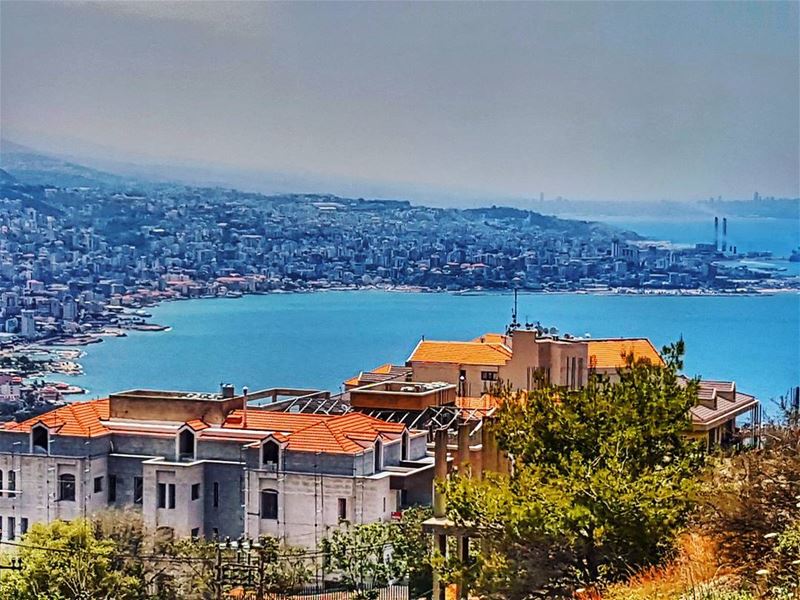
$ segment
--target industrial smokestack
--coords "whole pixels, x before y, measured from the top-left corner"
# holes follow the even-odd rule
[[[724,253],[727,249],[727,218],[723,217],[723,231],[722,246],[722,250]]]
[[[718,250],[719,246],[719,219],[715,215],[714,220],[714,237],[715,251]]]

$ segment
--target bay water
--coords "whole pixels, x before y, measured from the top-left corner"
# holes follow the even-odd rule
[[[89,346],[81,361],[86,374],[67,380],[90,390],[86,397],[103,397],[111,392],[137,388],[215,391],[223,381],[254,390],[269,387],[308,387],[339,390],[344,379],[385,362],[403,363],[423,335],[428,339],[467,340],[489,331],[502,332],[510,319],[513,300],[511,293],[464,295],[437,293],[405,293],[363,290],[251,296],[235,299],[203,299],[165,303],[150,310],[154,322],[172,327],[166,332],[131,332],[126,338],[107,338],[103,343]],[[559,328],[559,332],[597,337],[648,336],[658,348],[682,337],[686,341],[685,373],[711,379],[734,379],[741,391],[757,395],[772,412],[770,401],[800,382],[800,295],[794,292],[771,295],[737,296],[664,296],[565,294],[521,294],[519,300],[519,319]]]

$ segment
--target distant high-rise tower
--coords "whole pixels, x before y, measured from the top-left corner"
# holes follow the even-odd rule
[[[719,218],[715,216],[714,219],[714,241],[715,251],[718,250],[719,246]]]
[[[543,192],[540,192],[540,202],[543,203],[544,203],[545,197]]]

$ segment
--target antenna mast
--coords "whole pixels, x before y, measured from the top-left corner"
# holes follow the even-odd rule
[[[519,324],[517,320],[518,308],[518,289],[514,287],[514,304],[512,314],[512,322],[510,326],[511,330],[518,328]]]
[[[248,389],[245,385],[243,388],[243,428],[247,428],[247,420],[248,398]]]

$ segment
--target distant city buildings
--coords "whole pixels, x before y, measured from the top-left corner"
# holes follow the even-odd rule
[[[618,290],[636,291],[695,290],[752,291],[768,281],[771,287],[797,285],[792,280],[777,278],[760,268],[726,260],[736,253],[726,242],[727,222],[722,219],[722,243],[717,238],[690,248],[645,242],[604,225],[559,219],[520,209],[497,207],[461,210],[415,206],[403,201],[350,199],[319,195],[266,196],[223,189],[144,184],[141,190],[118,191],[105,188],[64,188],[31,186],[4,179],[0,187],[0,329],[29,341],[89,333],[107,324],[119,325],[118,314],[109,312],[109,306],[136,308],[165,299],[239,295],[250,293],[377,286],[403,286],[429,290],[518,289],[535,291]]]

